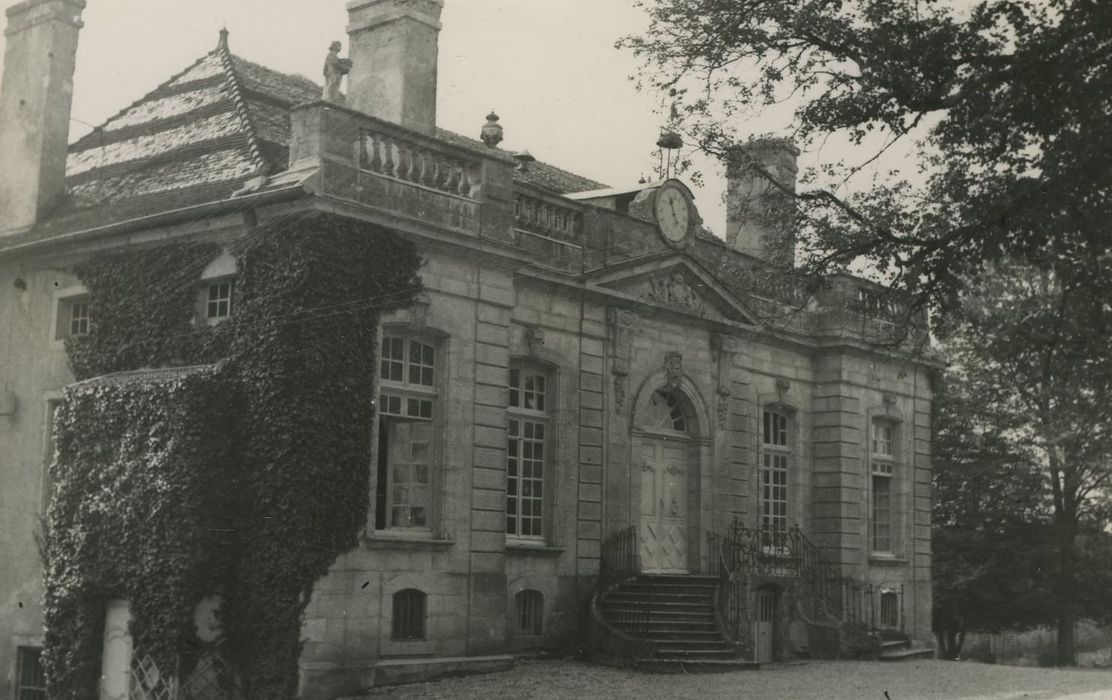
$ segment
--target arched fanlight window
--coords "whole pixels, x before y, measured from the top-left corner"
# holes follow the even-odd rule
[[[655,430],[663,430],[673,432],[687,432],[686,418],[682,407],[677,397],[671,392],[664,390],[658,390],[651,396],[643,425],[646,429]]]

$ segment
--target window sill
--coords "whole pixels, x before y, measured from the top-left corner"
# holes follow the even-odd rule
[[[555,557],[560,555],[565,551],[563,547],[551,546],[544,543],[535,543],[529,542],[508,540],[506,544],[506,550],[507,554],[515,555],[536,556],[551,556]]]
[[[899,566],[909,564],[911,560],[891,554],[879,553],[871,553],[869,557],[869,564]]]
[[[455,544],[455,540],[447,539],[437,539],[415,535],[386,535],[376,532],[367,537],[364,542],[367,549],[378,550],[447,550]]]

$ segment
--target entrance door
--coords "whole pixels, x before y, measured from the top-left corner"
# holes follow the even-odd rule
[[[640,529],[642,569],[647,572],[662,573],[688,573],[687,467],[687,446],[684,442],[659,439],[647,440],[642,444],[641,467],[641,524]]]
[[[755,661],[759,663],[769,663],[773,661],[773,640],[776,597],[776,592],[768,589],[757,589],[756,594],[756,609],[754,637],[755,643]]]

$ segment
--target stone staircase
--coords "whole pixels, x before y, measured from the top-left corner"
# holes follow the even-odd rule
[[[919,659],[932,659],[935,655],[935,649],[928,647],[916,646],[908,635],[901,632],[884,631],[879,634],[881,647],[878,659],[882,661],[899,661]]]
[[[715,577],[688,575],[660,575],[640,574],[609,589],[600,599],[599,608],[606,623],[630,638],[647,642],[644,648],[652,649],[651,656],[632,660],[640,669],[662,672],[692,672],[725,671],[757,668],[758,664],[740,659],[735,645],[722,634],[717,621],[715,600],[719,580]]]

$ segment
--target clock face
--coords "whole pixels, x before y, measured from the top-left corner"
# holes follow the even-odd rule
[[[655,219],[663,234],[669,241],[680,242],[685,238],[690,228],[692,216],[691,206],[687,198],[680,189],[673,187],[661,187],[656,194],[654,205]]]

